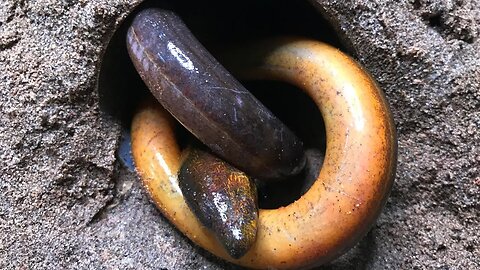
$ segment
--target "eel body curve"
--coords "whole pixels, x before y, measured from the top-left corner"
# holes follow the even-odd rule
[[[167,111],[159,107],[144,107],[135,116],[132,125],[132,151],[138,171],[150,195],[163,214],[181,231],[195,243],[219,257],[236,264],[257,269],[293,269],[310,267],[326,263],[341,255],[361,239],[368,231],[382,210],[392,186],[395,173],[397,150],[395,128],[387,102],[374,81],[356,62],[335,48],[319,42],[301,38],[288,38],[271,40],[241,47],[233,55],[231,68],[241,77],[249,79],[263,79],[284,81],[304,90],[318,106],[325,122],[327,142],[325,159],[319,175],[315,182],[305,194],[290,205],[276,209],[259,210],[257,241],[245,255],[239,259],[231,258],[208,230],[202,226],[188,207],[178,186],[177,173],[181,165],[181,152],[174,133],[174,121]]]

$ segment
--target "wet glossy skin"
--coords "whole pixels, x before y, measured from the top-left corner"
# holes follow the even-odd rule
[[[237,260],[231,258],[208,230],[199,223],[187,205],[178,187],[176,173],[180,166],[180,151],[173,132],[171,117],[164,111],[146,107],[135,116],[132,131],[132,150],[137,168],[151,196],[164,215],[194,242],[216,255],[234,263],[258,269],[292,269],[322,264],[336,258],[355,244],[371,227],[385,203],[394,179],[396,160],[396,142],[394,126],[387,103],[373,80],[357,63],[339,51],[322,43],[300,39],[285,39],[266,42],[252,46],[245,46],[233,55],[242,55],[233,61],[240,75],[251,78],[282,80],[293,84],[305,90],[318,106],[325,121],[327,140],[326,156],[318,178],[308,192],[292,204],[278,209],[260,210],[258,225],[257,240],[246,255]]]
[[[305,162],[303,143],[264,106],[219,64],[195,38],[175,13],[167,10],[148,9],[140,12],[135,18],[128,32],[127,43],[130,56],[138,72],[153,94],[168,111],[194,135],[214,152],[236,167],[253,176],[264,179],[276,179],[299,173],[303,169]]]
[[[239,258],[246,253],[256,240],[258,213],[257,195],[255,183],[245,174],[212,154],[208,150],[197,147],[190,147],[186,154],[186,158],[183,162],[178,175],[180,188],[187,203],[200,221],[215,234],[226,250],[234,258]]]

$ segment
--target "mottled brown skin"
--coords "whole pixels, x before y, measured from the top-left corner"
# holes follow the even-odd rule
[[[336,49],[319,42],[302,39],[284,39],[271,41],[253,46],[245,46],[237,54],[243,56],[236,59],[235,63],[243,75],[251,78],[283,80],[304,89],[319,107],[325,122],[327,141],[326,156],[318,178],[309,190],[298,200],[285,207],[269,210],[260,209],[258,224],[257,240],[246,255],[237,260],[230,257],[211,233],[198,222],[184,200],[174,176],[180,165],[180,152],[167,113],[147,107],[135,116],[132,134],[132,150],[138,170],[153,199],[168,219],[195,243],[220,257],[237,264],[258,269],[292,269],[309,267],[326,263],[341,255],[365,235],[381,212],[393,183],[396,163],[396,144],[395,129],[387,103],[374,81],[356,62]]]
[[[181,123],[195,136],[215,153],[238,168],[252,176],[265,180],[283,178],[299,173],[305,165],[304,149],[301,140],[248,91],[199,43],[177,15],[171,11],[160,9],[145,9],[136,15],[128,31],[127,38],[127,46],[130,57],[139,74],[157,100]]]
[[[256,238],[258,214],[257,194],[255,183],[247,175],[210,153],[205,149],[193,147],[186,151],[187,156],[182,165],[178,174],[179,184],[181,190],[187,203],[202,223],[213,232],[231,256],[238,259],[245,254],[254,243]]]

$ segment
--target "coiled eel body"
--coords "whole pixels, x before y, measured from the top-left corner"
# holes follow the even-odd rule
[[[326,156],[318,178],[308,191],[296,201],[285,207],[269,210],[261,209],[259,213],[257,239],[246,255],[238,259],[231,258],[212,233],[200,224],[188,206],[178,186],[177,173],[181,165],[181,153],[173,129],[173,119],[164,109],[146,107],[135,116],[132,126],[132,151],[138,171],[152,198],[164,215],[194,242],[212,253],[233,263],[257,269],[298,269],[323,264],[341,255],[365,235],[378,216],[385,203],[393,183],[396,164],[396,138],[394,124],[386,101],[373,79],[356,62],[336,49],[320,42],[298,38],[289,38],[265,41],[242,47],[235,51],[231,60],[227,59],[235,73],[244,78],[278,80],[290,83],[304,90],[319,107],[325,123],[327,139]]]

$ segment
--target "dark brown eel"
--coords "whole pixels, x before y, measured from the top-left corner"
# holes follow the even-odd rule
[[[212,151],[236,167],[255,177],[263,179],[280,179],[298,173],[303,169],[305,162],[303,144],[292,131],[277,118],[233,77],[229,73],[195,38],[178,16],[173,11],[158,9],[146,9],[137,14],[128,31],[128,51],[136,69],[155,97],[171,114],[202,142],[208,146]]]

